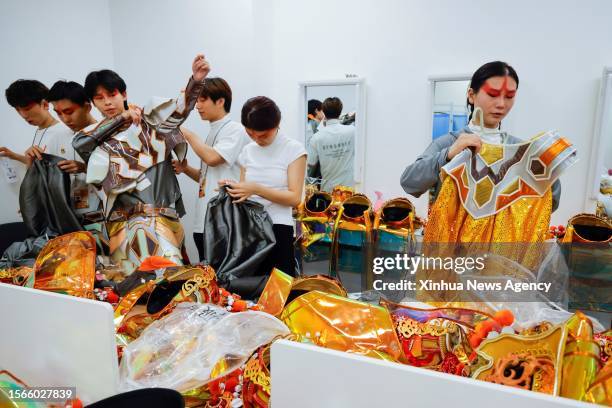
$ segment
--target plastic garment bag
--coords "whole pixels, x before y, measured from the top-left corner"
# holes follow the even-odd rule
[[[263,289],[268,273],[264,276],[256,276],[260,265],[271,252],[276,242],[270,217],[261,204],[246,200],[236,205],[225,189],[222,187],[218,195],[210,200],[206,215],[204,237],[204,261],[215,269],[220,285],[243,296],[249,297]]]
[[[66,160],[57,156],[43,154],[43,160],[34,160],[27,172],[21,186],[19,197],[20,209],[24,222],[33,236],[40,236],[46,233],[52,235],[60,235],[81,230],[83,229],[71,205],[70,196],[70,175],[64,172],[57,166],[58,162]]]

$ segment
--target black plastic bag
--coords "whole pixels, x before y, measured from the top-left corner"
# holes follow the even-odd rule
[[[260,265],[271,252],[276,242],[271,219],[261,204],[249,200],[239,203],[233,203],[233,198],[226,192],[225,188],[221,188],[219,194],[211,199],[208,205],[205,221],[204,240],[204,262],[214,268],[220,285],[244,297],[252,298],[261,292],[270,271],[264,276],[257,277]]]
[[[64,158],[44,153],[42,160],[34,160],[27,172],[21,185],[19,196],[20,209],[24,222],[32,236],[40,236],[44,234],[53,235],[61,235],[72,232],[83,230],[80,222],[71,205],[70,192],[71,181],[69,174],[62,171],[57,165]]]

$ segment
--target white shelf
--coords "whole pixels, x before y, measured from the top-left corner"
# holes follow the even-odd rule
[[[533,392],[390,362],[374,359],[284,340],[279,340],[271,346],[272,408],[279,408],[328,408],[416,407],[421,408],[478,408],[482,407],[513,408],[595,407],[595,405]]]

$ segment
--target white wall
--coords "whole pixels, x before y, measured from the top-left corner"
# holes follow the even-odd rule
[[[400,173],[430,142],[431,111],[428,76],[470,73],[483,63],[495,59],[506,60],[516,68],[521,79],[515,107],[504,123],[504,128],[518,137],[528,137],[544,129],[557,128],[577,146],[581,161],[562,176],[563,192],[560,210],[554,214],[552,223],[564,223],[571,215],[582,211],[599,81],[603,65],[612,65],[612,27],[609,20],[612,4],[605,0],[591,0],[586,7],[569,0],[516,1],[511,4],[477,0],[471,2],[410,0],[345,0],[300,2],[283,0],[179,0],[174,2],[133,0],[35,2],[25,3],[16,1],[3,2],[0,20],[3,39],[3,64],[0,73],[5,88],[15,78],[33,76],[49,83],[61,77],[82,80],[89,69],[114,68],[126,79],[130,100],[143,104],[151,95],[173,95],[185,84],[194,53],[203,51],[212,63],[213,74],[225,77],[234,90],[233,118],[238,119],[241,105],[248,97],[265,94],[276,100],[284,114],[281,126],[287,135],[298,138],[298,81],[344,78],[347,72],[367,78],[367,140],[365,192],[372,197],[375,189],[383,192],[386,198],[404,194],[399,184]],[[5,125],[0,142],[25,149],[33,132],[4,101],[0,105],[0,117]],[[15,218],[16,192],[7,197],[7,186],[0,183],[0,194],[4,194],[0,222]],[[180,177],[188,211],[193,208],[196,191],[195,183]],[[202,135],[208,129],[195,115],[186,124]],[[415,200],[420,213],[425,214],[425,198]],[[192,212],[183,221],[189,236]],[[47,27],[41,23],[43,18],[60,21]],[[190,253],[195,253],[188,238]],[[197,162],[191,153],[190,162]]]
[[[553,216],[553,224],[565,223],[570,216],[583,210],[589,156],[599,82],[603,66],[612,64],[612,28],[609,17],[612,13],[612,3],[604,0],[592,0],[586,6],[569,0],[517,1],[510,3],[481,0],[466,2],[447,0],[432,2],[421,0],[390,0],[375,2],[364,0],[314,0],[298,5],[294,1],[270,0],[274,2],[273,35],[270,45],[277,58],[271,72],[274,82],[269,94],[279,102],[284,115],[284,125],[289,129],[297,129],[296,82],[343,77],[345,73],[354,73],[367,79],[367,146],[365,174],[366,193],[372,197],[375,189],[384,192],[386,198],[404,194],[398,182],[402,169],[421,153],[430,141],[430,110],[428,76],[435,75],[470,73],[483,63],[497,59],[506,60],[517,69],[521,81],[515,107],[504,123],[504,128],[518,137],[529,137],[542,130],[557,128],[576,145],[581,160],[561,177],[563,188],[560,208]],[[425,214],[425,197],[416,202],[420,213]],[[332,38],[339,39],[336,47],[329,45]]]
[[[7,102],[4,96],[4,90],[16,79],[38,79],[49,87],[59,79],[73,80],[82,83],[87,73],[94,67],[102,65],[113,66],[113,61],[108,3],[102,1],[88,0],[27,1],[19,0],[5,0],[0,5],[0,36],[2,40],[0,74],[0,87],[2,91],[0,98],[0,121],[3,127],[0,133],[0,146],[6,146],[22,154],[31,144],[35,128],[27,124]],[[18,214],[18,194],[20,182],[9,185],[1,174],[0,179],[0,223],[22,220]],[[16,162],[21,178],[25,172],[25,167]]]

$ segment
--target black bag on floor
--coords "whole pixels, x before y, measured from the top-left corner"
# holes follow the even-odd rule
[[[259,287],[263,287],[270,271],[265,276],[255,277],[261,263],[271,252],[276,242],[270,217],[261,204],[249,200],[235,204],[225,189],[221,188],[219,194],[211,199],[208,205],[205,221],[204,242],[204,261],[215,269],[218,281],[220,285],[244,297],[253,299],[255,293]]]

